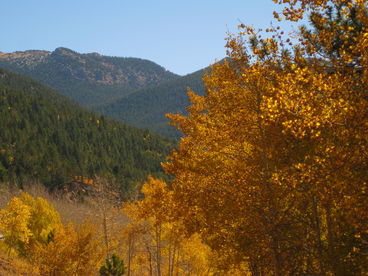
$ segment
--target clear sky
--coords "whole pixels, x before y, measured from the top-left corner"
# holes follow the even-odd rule
[[[225,57],[225,39],[227,31],[236,32],[238,24],[242,23],[264,28],[269,26],[273,18],[272,11],[280,8],[271,0],[0,0],[0,51],[5,52],[21,51],[31,49],[53,50],[58,47],[65,47],[81,53],[96,52],[106,55],[125,57],[137,57],[151,60],[163,66],[172,72],[182,75],[198,70],[221,58]],[[290,32],[290,23],[283,23],[283,28]]]

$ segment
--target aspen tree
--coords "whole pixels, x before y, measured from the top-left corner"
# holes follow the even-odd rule
[[[367,273],[367,191],[368,99],[367,95],[368,27],[367,1],[311,1],[276,1],[286,5],[282,15],[275,13],[276,18],[297,21],[309,10],[314,29],[301,28],[298,35],[299,43],[283,37],[283,31],[275,27],[266,30],[268,37],[261,37],[259,30],[241,24],[239,36],[230,35],[227,43],[229,60],[213,66],[210,74],[204,77],[206,93],[203,97],[188,91],[192,105],[188,108],[189,116],[169,115],[172,122],[184,135],[177,150],[171,154],[169,162],[164,165],[166,172],[175,176],[172,186],[174,216],[181,218],[188,233],[200,233],[204,241],[223,256],[223,268],[245,262],[253,275],[298,275],[307,274],[332,275],[357,275]]]

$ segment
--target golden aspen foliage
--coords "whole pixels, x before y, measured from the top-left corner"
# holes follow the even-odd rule
[[[214,65],[209,75],[204,77],[206,93],[203,97],[188,91],[192,105],[188,108],[189,116],[168,115],[172,122],[184,135],[177,150],[172,153],[168,163],[164,164],[166,172],[175,176],[171,188],[171,216],[181,220],[187,234],[199,233],[203,241],[218,253],[219,269],[230,271],[231,267],[245,265],[252,275],[366,275],[368,271],[368,219],[367,215],[368,131],[367,63],[368,59],[368,14],[366,1],[310,1],[276,1],[285,4],[283,15],[287,20],[298,21],[308,9],[312,23],[312,31],[303,26],[297,36],[298,40],[284,39],[278,27],[267,29],[268,37],[264,38],[254,28],[241,24],[239,36],[230,35],[227,43],[229,59],[221,64]]]
[[[42,275],[92,275],[98,270],[103,254],[101,247],[100,241],[97,240],[96,230],[94,226],[84,222],[76,231],[71,224],[65,226],[60,224],[53,232],[49,242],[45,245],[40,244],[33,250],[31,259],[33,264],[37,267]]]
[[[59,215],[47,201],[40,197],[35,199],[25,192],[19,197],[13,197],[7,205],[7,208],[0,210],[1,221],[0,224],[0,230],[3,234],[4,238],[4,243],[8,246],[9,250],[14,249],[19,254],[23,256],[27,256],[27,253],[30,247],[34,246],[35,243],[43,243],[47,242],[48,236],[56,226],[60,223],[60,219]]]
[[[1,219],[0,230],[4,238],[4,242],[8,248],[10,254],[10,250],[14,249],[16,250],[20,248],[22,244],[27,244],[32,236],[32,234],[28,227],[28,222],[31,216],[31,212],[28,207],[18,198],[13,198],[7,205],[7,209],[2,209],[0,212]]]
[[[212,260],[212,252],[210,248],[203,243],[199,235],[192,235],[186,236],[184,229],[179,221],[171,216],[170,206],[172,206],[171,195],[166,183],[160,180],[149,177],[148,181],[142,186],[142,191],[145,197],[142,201],[127,203],[124,206],[123,211],[131,220],[129,224],[124,228],[123,233],[125,244],[127,275],[165,275],[169,276],[178,275],[214,275],[214,271],[211,264]]]
[[[41,197],[35,198],[24,192],[19,198],[30,208],[31,212],[31,216],[28,225],[33,237],[33,239],[39,242],[47,242],[49,235],[60,222],[60,217],[58,213],[54,209],[46,200]]]
[[[89,223],[84,223],[75,228],[71,223],[65,226],[61,223],[59,215],[47,201],[41,197],[35,198],[24,192],[21,196],[12,198],[8,203],[5,209],[0,210],[1,221],[0,228],[4,240],[0,242],[0,249],[6,252],[8,257],[2,260],[0,253],[0,268],[3,266],[5,272],[0,275],[92,275],[97,271],[104,257],[104,252],[100,236],[97,232],[95,226]]]

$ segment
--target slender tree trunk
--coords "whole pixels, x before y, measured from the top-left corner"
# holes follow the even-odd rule
[[[157,226],[155,227],[156,235],[156,253],[157,271],[157,276],[161,276],[161,226]]]
[[[174,274],[175,258],[176,250],[176,246],[174,246],[172,259],[171,263],[172,263],[171,267],[170,276],[173,276]]]
[[[152,256],[151,251],[150,251],[148,246],[146,247],[149,257],[149,275],[152,276],[153,276],[153,272],[152,261]]]
[[[328,248],[329,258],[329,262],[332,272],[333,270],[333,275],[338,275],[340,271],[337,271],[337,267],[338,257],[335,253],[334,243],[335,245],[334,239],[335,241],[334,235],[333,237],[334,233],[333,224],[331,216],[331,208],[329,204],[328,205],[326,209],[326,216],[327,230]]]
[[[128,239],[128,263],[127,272],[127,276],[130,276],[131,274],[131,263],[132,247],[132,236],[133,235],[129,234]]]
[[[259,266],[256,262],[250,261],[248,262],[249,264],[252,276],[261,276],[261,274],[259,270]]]
[[[281,254],[279,248],[279,244],[278,240],[274,237],[272,237],[272,248],[274,256],[275,267],[275,276],[283,276],[282,269],[283,268]]]
[[[176,276],[179,276],[179,258],[180,256],[179,247],[177,251],[176,266]]]
[[[324,252],[323,248],[321,230],[321,225],[318,208],[318,203],[316,198],[314,195],[313,200],[313,207],[312,205],[313,210],[313,214],[315,222],[314,225],[315,231],[317,235],[317,246],[318,250],[319,260],[318,260],[321,272],[321,275],[326,275],[326,273],[324,265],[324,257],[323,259],[324,253],[322,252]]]
[[[110,257],[109,250],[110,252],[109,245],[108,233],[107,224],[107,216],[105,208],[103,206],[103,224],[104,238],[106,250],[106,257],[107,259]]]
[[[166,275],[171,276],[171,264],[172,266],[171,259],[172,254],[171,249],[171,245],[170,243],[168,250],[168,274]]]

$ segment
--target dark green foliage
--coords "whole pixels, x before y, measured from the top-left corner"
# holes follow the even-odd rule
[[[173,146],[173,141],[153,134],[146,130],[137,129],[107,118],[101,115],[85,110],[61,95],[33,80],[0,69],[0,181],[21,182],[28,180],[36,180],[40,181],[50,188],[55,188],[77,176],[83,176],[91,178],[98,176],[115,178],[122,191],[128,191],[132,185],[145,179],[148,173],[160,178],[163,174],[160,164]]]
[[[103,114],[135,126],[147,128],[162,135],[175,138],[181,137],[179,131],[168,125],[169,120],[164,115],[168,113],[181,113],[186,114],[186,107],[190,104],[187,95],[187,89],[190,88],[198,94],[204,94],[204,88],[202,80],[205,69],[180,77],[149,61],[135,58],[123,58],[102,56],[96,53],[88,54],[80,54],[65,48],[57,48],[54,52],[40,51],[29,51],[16,53],[0,58],[0,66],[32,77],[59,91],[70,98]]]
[[[117,255],[113,254],[111,258],[107,259],[106,260],[105,264],[100,268],[99,272],[101,276],[119,276],[123,275],[125,271],[124,264],[123,260],[118,257]]]
[[[357,36],[362,33],[363,30],[368,27],[366,23],[362,21],[357,15],[358,11],[358,7],[355,3],[349,10],[349,14],[345,15],[342,11],[353,2],[349,0],[341,3],[330,5],[323,15],[313,11],[309,16],[311,28],[301,25],[300,30],[305,39],[317,50],[318,55],[320,55],[321,59],[328,63],[332,60],[338,60],[343,53],[346,52],[351,53],[355,46]],[[328,44],[321,42],[318,38],[326,32],[335,34],[334,35],[333,39],[328,41]],[[355,67],[360,67],[360,61],[357,55],[348,66]],[[329,19],[324,23],[319,20],[323,16]],[[364,11],[368,14],[368,8]],[[347,31],[350,27],[352,30]]]
[[[178,138],[180,134],[179,131],[168,125],[169,120],[164,115],[168,113],[181,113],[186,114],[186,108],[189,104],[189,100],[187,94],[187,89],[190,88],[198,94],[204,94],[204,88],[202,78],[206,68],[172,81],[157,86],[136,91],[128,96],[115,101],[94,107],[98,111],[113,118],[124,121],[132,125],[149,128],[153,131],[165,136]]]
[[[25,54],[21,52],[13,54],[7,57],[0,58],[0,68],[6,69],[26,75],[42,82],[83,105],[89,106],[103,102],[113,98],[127,95],[135,90],[145,87],[153,86],[179,77],[151,61],[135,58],[106,57],[95,53],[89,54],[81,54],[65,48],[57,48],[54,52],[40,51],[28,51]]]

